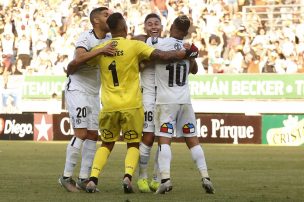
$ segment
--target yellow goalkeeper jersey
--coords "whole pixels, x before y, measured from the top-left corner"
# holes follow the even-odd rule
[[[93,48],[94,49],[105,47],[104,46],[109,43],[113,43],[116,47],[117,50],[115,56],[107,56],[101,55],[95,57],[87,62],[91,65],[100,65],[101,81],[101,102],[103,106],[102,111],[107,112],[118,111],[128,109],[138,108],[142,106],[142,96],[140,88],[139,73],[139,61],[150,59],[149,58],[154,49],[143,42],[135,40],[129,40],[121,37],[117,37],[110,40]]]

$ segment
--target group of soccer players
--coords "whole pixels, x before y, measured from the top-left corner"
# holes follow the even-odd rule
[[[188,82],[188,73],[197,73],[197,66],[193,58],[197,55],[197,49],[183,43],[183,38],[187,35],[190,24],[190,20],[185,16],[179,16],[172,24],[169,38],[159,38],[162,29],[160,16],[152,13],[145,18],[145,30],[147,35],[137,36],[134,41],[126,39],[128,29],[124,17],[119,13],[111,14],[110,10],[104,7],[98,7],[89,14],[93,29],[82,34],[76,44],[75,59],[68,64],[68,81],[66,87],[66,98],[69,112],[75,134],[67,146],[65,167],[63,174],[59,179],[59,183],[68,191],[73,192],[84,190],[91,193],[97,191],[98,177],[107,161],[116,141],[120,139],[120,131],[127,146],[127,153],[125,159],[125,170],[123,182],[124,193],[133,193],[132,178],[139,161],[139,179],[137,183],[140,192],[156,191],[160,195],[172,190],[172,184],[170,178],[171,149],[170,145],[172,136],[183,137],[201,174],[203,187],[207,193],[214,194],[214,189],[208,174],[204,153],[196,135],[196,124],[195,116],[191,103]],[[158,139],[158,148],[155,160],[153,179],[149,185],[148,181],[147,167],[154,140],[154,132]],[[71,178],[81,149],[82,159],[79,176],[77,183]],[[96,143],[98,136],[98,128],[101,134],[102,145],[96,152]],[[101,84],[101,97],[102,109],[100,110],[99,92]],[[140,78],[138,69],[142,69]],[[111,35],[107,34],[110,30]]]

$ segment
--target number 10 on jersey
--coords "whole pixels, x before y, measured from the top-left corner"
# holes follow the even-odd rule
[[[168,85],[169,87],[173,87],[174,79],[174,73],[175,75],[175,83],[179,86],[184,86],[186,82],[187,64],[183,62],[178,62],[180,63],[171,63],[166,66],[166,70],[170,71],[169,72]]]

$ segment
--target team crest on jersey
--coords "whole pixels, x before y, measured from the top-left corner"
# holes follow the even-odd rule
[[[182,48],[180,43],[175,43],[174,46],[175,50],[181,50],[181,48]]]
[[[106,129],[104,129],[101,131],[101,135],[106,139],[110,139],[114,137],[113,133],[110,131]]]
[[[123,135],[125,140],[126,139],[129,140],[138,138],[138,133],[137,132],[133,130],[128,130],[130,131],[126,131]]]
[[[117,41],[112,41],[112,46],[115,47],[119,44],[118,43]]]
[[[183,133],[186,134],[194,133],[195,131],[195,129],[194,124],[190,123],[188,123],[184,125],[183,128]]]
[[[173,125],[170,123],[163,123],[160,128],[160,132],[171,134],[173,134],[174,130],[173,132]]]

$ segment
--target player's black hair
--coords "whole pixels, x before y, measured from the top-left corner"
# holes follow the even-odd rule
[[[99,14],[97,13],[101,12],[105,10],[109,10],[108,9],[107,7],[100,7],[93,9],[90,14],[90,21],[92,25],[94,21],[92,20],[95,18],[96,14]]]
[[[124,19],[121,13],[116,12],[116,13],[111,14],[108,18],[106,22],[107,23],[109,28],[111,31],[116,30],[117,30],[117,29],[119,26],[119,22]]]
[[[161,21],[160,17],[158,17],[160,16],[154,13],[151,13],[149,14],[145,17],[144,23],[146,23],[147,20],[151,18],[156,18],[160,21]]]
[[[186,33],[186,31],[187,33],[190,26],[190,20],[186,15],[182,15],[180,16],[179,16],[175,19],[173,23],[177,29],[181,31]]]

